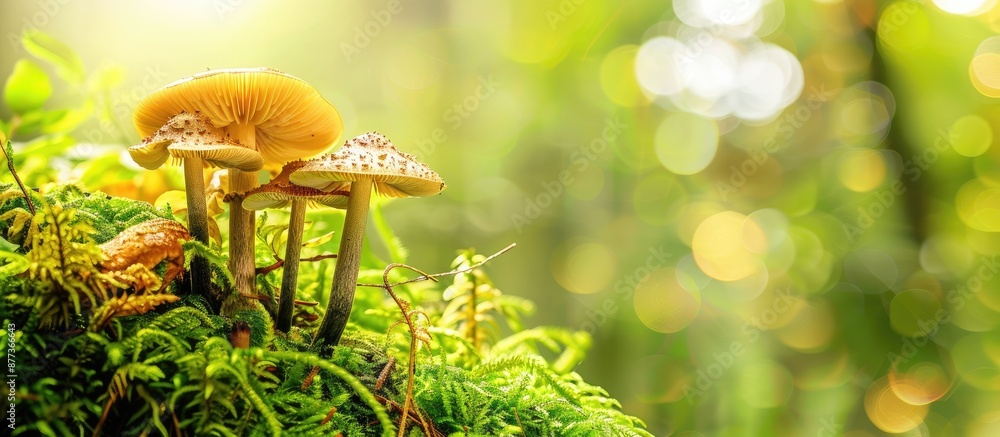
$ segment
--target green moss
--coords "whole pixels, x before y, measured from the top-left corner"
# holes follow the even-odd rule
[[[100,255],[95,239],[112,237],[126,227],[164,214],[148,204],[92,193],[68,185],[39,196],[45,207],[33,218],[36,228],[25,256],[31,263],[24,273],[0,275],[0,283],[7,292],[0,303],[0,318],[18,327],[17,353],[29,357],[17,369],[27,382],[19,385],[19,434],[80,435],[177,435],[325,435],[366,436],[395,435],[406,390],[409,331],[391,328],[402,316],[377,288],[364,289],[361,323],[350,325],[340,345],[317,352],[310,350],[313,328],[304,322],[287,333],[274,333],[270,316],[262,309],[242,309],[227,318],[214,315],[204,296],[190,294],[145,313],[118,317],[97,333],[71,327],[84,319],[89,307],[120,291],[104,281],[95,267]],[[410,296],[412,309],[441,309],[418,318],[417,335],[427,335],[429,347],[417,351],[414,397],[405,435],[459,435],[519,436],[524,435],[647,435],[640,421],[621,412],[617,403],[598,387],[587,385],[572,369],[585,355],[591,341],[586,334],[550,327],[523,329],[518,315],[531,310],[530,302],[499,294],[482,268],[457,277],[449,292],[450,306],[436,300],[441,294],[424,286],[400,286],[401,295]],[[470,303],[490,301],[493,309],[476,310],[477,316],[493,325],[515,327],[513,336],[494,329],[487,336],[469,328],[469,319],[462,316]],[[324,291],[308,286],[330,269],[306,267],[300,299],[322,298]],[[233,349],[228,334],[239,321],[251,326],[250,349]],[[467,250],[455,266],[464,266],[481,257]],[[225,260],[208,247],[188,247],[211,255],[219,267]],[[370,256],[363,268],[376,271],[386,264]],[[227,290],[226,274],[217,274],[218,289]],[[485,290],[474,298],[468,295],[472,283]],[[0,207],[12,208],[18,201],[11,197]],[[271,262],[264,253],[258,264]]]

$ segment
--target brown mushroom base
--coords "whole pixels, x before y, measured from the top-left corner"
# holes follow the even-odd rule
[[[368,179],[351,182],[351,185],[343,233],[341,239],[331,292],[326,313],[314,338],[313,347],[338,344],[350,316],[358,277],[361,251],[373,182]]]

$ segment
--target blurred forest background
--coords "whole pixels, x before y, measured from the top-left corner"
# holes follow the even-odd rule
[[[205,69],[267,66],[295,75],[315,86],[343,115],[346,138],[376,129],[438,171],[449,185],[441,197],[396,200],[385,208],[386,219],[410,250],[410,263],[428,271],[444,271],[461,247],[490,253],[516,241],[518,248],[487,266],[499,289],[539,303],[528,325],[563,325],[593,334],[592,353],[577,369],[589,382],[603,386],[657,435],[831,435],[1000,436],[1000,261],[1000,151],[992,128],[1000,123],[1000,8],[995,0],[701,0],[651,1],[541,0],[481,1],[407,0],[330,2],[239,0],[105,1],[35,0],[0,3],[0,73],[22,78],[4,91],[41,97],[37,107],[0,108],[1,129],[12,137],[18,170],[29,186],[78,180],[92,190],[154,202],[167,190],[184,189],[179,167],[141,172],[124,150],[139,141],[131,122],[132,108],[148,92]],[[73,49],[50,60],[36,57],[21,42],[23,34],[38,45],[49,35]]]

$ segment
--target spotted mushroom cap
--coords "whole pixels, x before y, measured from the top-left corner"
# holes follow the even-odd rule
[[[415,157],[400,151],[384,136],[376,132],[369,132],[356,137],[348,141],[336,152],[307,162],[291,174],[290,181],[295,184],[327,191],[349,188],[353,180],[372,179],[375,192],[387,197],[423,197],[438,194],[447,187],[440,176],[425,164],[417,161]]]
[[[245,171],[256,171],[262,167],[263,161],[260,153],[243,147],[235,140],[224,136],[212,125],[210,120],[202,114],[183,112],[171,118],[152,135],[144,139],[142,144],[129,148],[130,154],[139,165],[151,169],[159,167],[169,156],[179,160],[192,157],[199,157],[205,160],[206,165],[227,168],[234,168]]]
[[[265,167],[276,168],[289,161],[314,156],[321,153],[337,140],[343,129],[341,117],[335,108],[329,103],[309,84],[293,76],[268,68],[211,70],[172,83],[152,93],[139,102],[133,114],[133,123],[141,136],[150,136],[177,113],[199,111],[207,116],[215,127],[227,134],[230,127],[238,125],[253,125],[255,130],[255,147],[262,155]]]
[[[310,207],[314,207],[320,205],[340,209],[346,209],[347,207],[349,193],[346,188],[341,190],[327,192],[312,188],[292,184],[289,180],[289,175],[304,165],[305,161],[297,160],[285,165],[280,173],[267,184],[258,187],[246,193],[241,205],[247,210],[259,210],[269,208],[283,208],[288,206],[294,198],[306,198]]]

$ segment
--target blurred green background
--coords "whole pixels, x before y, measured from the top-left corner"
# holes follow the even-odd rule
[[[267,2],[256,0],[99,1],[41,0],[0,3],[0,72],[28,74],[40,68],[51,78],[51,96],[41,109],[2,107],[0,127],[13,138],[19,171],[29,185],[79,180],[92,189],[154,202],[166,190],[183,189],[179,167],[141,172],[123,150],[139,140],[131,124],[131,108],[150,91],[205,69],[267,66],[310,82],[343,114],[346,138],[375,129],[432,166],[449,184],[441,197],[393,201],[384,212],[421,269],[443,272],[462,246],[488,254],[516,241],[517,248],[488,266],[499,288],[539,303],[529,325],[561,325],[592,332],[594,348],[578,370],[589,382],[603,386],[657,435],[831,435],[1000,436],[1000,292],[996,273],[1000,266],[1000,153],[993,130],[1000,120],[1000,8],[995,0],[697,0],[612,2],[592,0]],[[37,30],[65,43],[75,52],[40,60],[21,44],[24,33],[45,45]],[[4,91],[44,93],[46,85],[29,81]]]

